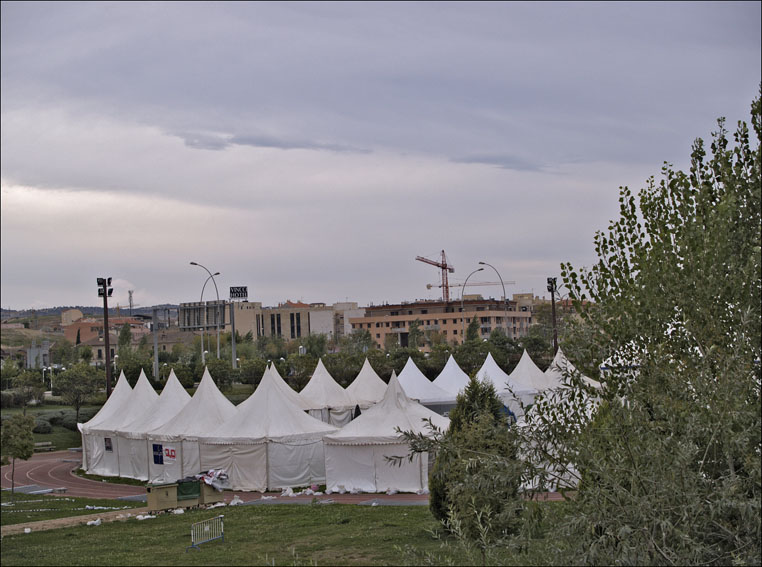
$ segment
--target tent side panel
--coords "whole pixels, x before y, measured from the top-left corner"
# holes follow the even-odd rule
[[[146,439],[135,439],[118,436],[118,440],[117,444],[120,468],[119,473],[120,477],[132,478],[140,480],[147,480],[148,476],[148,457]]]
[[[90,455],[88,464],[87,473],[102,476],[119,476],[119,460],[117,442],[117,438],[111,435],[107,436],[100,434],[89,434],[84,437],[86,437],[87,447],[86,451]]]
[[[325,467],[327,491],[338,492],[342,490],[358,492],[376,492],[374,457],[374,448],[370,446],[342,445],[325,445]]]
[[[233,445],[226,445],[199,443],[200,459],[202,470],[217,469],[224,469],[228,474],[231,488],[235,490],[264,492],[267,487],[266,444],[247,445],[243,444]]]
[[[289,487],[295,487],[308,485],[312,483],[322,483],[325,479],[325,466],[323,444],[321,440],[302,444],[286,444],[271,442],[268,447],[269,489],[274,490]]]
[[[377,492],[383,491],[394,490],[402,492],[416,492],[424,488],[422,458],[421,454],[414,455],[412,462],[408,461],[407,456],[410,450],[406,444],[396,444],[392,445],[378,445],[374,447],[374,460]],[[405,456],[400,467],[395,463],[389,462],[386,458],[393,456]]]

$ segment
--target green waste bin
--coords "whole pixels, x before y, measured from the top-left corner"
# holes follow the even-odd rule
[[[187,507],[194,507],[199,505],[201,488],[198,480],[180,480],[177,484],[177,502],[178,506]]]

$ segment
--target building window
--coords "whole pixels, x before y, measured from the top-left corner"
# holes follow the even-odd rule
[[[295,315],[292,311],[292,313],[290,313],[290,331],[291,339],[295,339]]]

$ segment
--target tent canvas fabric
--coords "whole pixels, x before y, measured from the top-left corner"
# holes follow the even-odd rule
[[[574,366],[568,359],[559,347],[551,364],[545,372],[546,377],[549,382],[551,388],[555,388],[560,387],[564,381],[565,375],[572,375],[578,373],[577,369]],[[601,383],[584,375],[580,375],[581,380],[587,384],[597,389],[601,388]]]
[[[102,423],[106,423],[112,419],[114,415],[120,415],[122,407],[129,403],[132,392],[132,388],[122,371],[113,391],[96,415],[84,424],[78,424],[78,428],[82,436],[82,445],[83,453],[82,458],[83,468],[87,470],[94,469],[105,456],[102,447],[104,443],[104,437],[90,432],[92,428],[96,427]]]
[[[112,413],[109,417],[92,426],[86,424],[86,433],[94,437],[88,444],[89,456],[87,473],[105,476],[120,476],[121,466],[117,432],[122,429],[144,410],[158,399],[158,395],[150,384],[143,370],[127,402],[119,407],[118,411]],[[129,466],[125,461],[125,467]]]
[[[309,414],[314,417],[332,425],[340,427],[351,421],[353,417],[353,411],[357,403],[344,388],[339,385],[330,374],[320,359],[309,381],[299,394],[310,405]]]
[[[366,358],[360,372],[350,385],[346,389],[350,396],[355,399],[362,409],[366,409],[379,401],[383,398],[387,388],[387,384],[380,378]]]
[[[430,419],[432,424],[445,431],[449,426],[449,419],[442,416],[409,399],[394,373],[384,397],[379,403],[367,409],[357,418],[337,432],[324,437],[326,477],[327,491],[334,492],[342,491],[377,492],[392,490],[411,492],[426,490],[428,486],[428,454],[415,455],[412,463],[405,458],[400,466],[388,462],[386,457],[399,456],[407,457],[409,450],[397,430],[412,431],[416,433],[431,434],[425,420]]]
[[[446,391],[456,396],[469,384],[469,377],[459,366],[452,355],[450,355],[446,364],[441,372],[433,382],[433,384]]]
[[[311,404],[290,387],[280,375],[273,363],[265,371],[262,381],[264,381],[264,376],[271,375],[274,380],[274,386],[278,388],[285,396],[304,411],[309,411],[311,408]]]
[[[148,480],[149,468],[149,462],[152,458],[151,447],[147,439],[147,433],[170,420],[190,401],[191,397],[182,386],[172,370],[161,394],[156,401],[145,407],[137,417],[117,432],[117,446],[119,454],[120,476],[144,480]]]
[[[227,471],[232,490],[263,491],[297,486],[324,481],[325,475],[322,437],[326,434],[336,432],[336,428],[310,416],[290,400],[278,384],[279,376],[272,372],[266,372],[254,393],[237,407],[235,414],[213,431],[198,438],[203,469],[223,469]]]
[[[162,483],[173,482],[184,477],[202,472],[199,453],[198,436],[210,432],[232,416],[237,408],[220,391],[206,368],[202,378],[194,395],[174,417],[162,425],[148,432],[146,436],[153,455],[149,460],[149,483]]]
[[[422,404],[439,404],[454,403],[456,397],[455,395],[440,388],[432,383],[420,370],[415,364],[411,357],[408,360],[397,378],[406,395],[410,398],[418,401]]]

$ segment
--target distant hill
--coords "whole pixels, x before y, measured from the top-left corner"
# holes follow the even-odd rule
[[[62,312],[71,309],[79,309],[83,314],[87,315],[102,316],[103,312],[103,306],[58,306],[48,308],[21,310],[11,310],[4,308],[0,308],[0,319],[4,320],[14,318],[23,318],[36,316],[40,317],[55,316],[60,317]],[[145,307],[133,307],[132,312],[133,314],[151,315],[154,308],[159,309],[160,312],[166,309],[177,310],[178,304],[162,304],[160,305]],[[129,315],[130,311],[128,307],[119,307],[119,314],[123,316]],[[109,316],[117,316],[117,308],[109,308]]]

